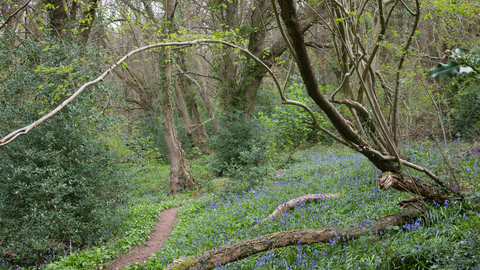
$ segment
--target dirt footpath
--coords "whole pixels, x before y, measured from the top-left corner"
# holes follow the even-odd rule
[[[131,263],[142,263],[148,260],[149,257],[151,257],[153,253],[157,253],[165,241],[170,235],[172,231],[174,225],[176,221],[176,213],[180,207],[176,207],[166,210],[162,211],[160,215],[160,221],[156,223],[155,228],[150,235],[150,238],[146,240],[145,244],[141,246],[134,248],[128,252],[132,254],[123,254],[115,260],[113,264],[106,268],[108,270],[114,270],[121,269]]]

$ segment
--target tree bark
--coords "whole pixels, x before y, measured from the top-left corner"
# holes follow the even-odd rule
[[[51,30],[52,35],[56,36],[61,39],[65,35],[63,29],[64,31],[65,26],[68,16],[66,2],[65,0],[47,0],[46,3],[54,6],[54,8],[49,8],[48,11],[48,16],[50,23],[53,27],[52,32]]]
[[[201,83],[201,87],[199,87],[199,91],[201,96],[203,100],[208,113],[214,127],[216,133],[218,134],[219,129],[220,129],[217,118],[215,116],[214,110],[212,105],[208,96],[208,92],[207,83],[205,77],[201,77],[200,79]],[[203,65],[197,55],[196,47],[192,47],[194,54],[195,61],[197,62],[197,66],[199,70],[200,74],[205,74],[204,71]]]
[[[84,16],[80,23],[78,32],[77,37],[78,40],[83,43],[86,44],[90,36],[91,31],[93,23],[96,17],[96,10],[99,4],[100,0],[91,0],[87,1],[83,10],[82,11]]]
[[[309,203],[316,202],[327,199],[334,198],[338,198],[340,194],[337,193],[333,194],[311,194],[305,195],[298,197],[278,206],[275,211],[263,220],[263,222],[268,221],[272,221],[281,216],[285,213],[295,208],[297,205]]]
[[[417,209],[411,209],[400,213],[387,215],[371,223],[373,226],[367,226],[368,222],[362,222],[344,229],[338,228],[321,228],[309,229],[286,231],[282,231],[266,235],[249,240],[245,240],[217,249],[210,250],[194,258],[190,258],[179,264],[171,266],[167,269],[178,270],[209,269],[245,258],[258,253],[272,249],[301,244],[329,243],[331,241],[337,243],[350,241],[373,232],[385,231],[388,226],[400,226],[421,214]]]
[[[180,86],[180,84],[177,79],[174,84],[175,86],[175,91],[177,98],[178,102],[178,106],[180,110],[180,113],[184,121],[184,129],[187,136],[193,145],[196,146],[195,139],[192,131],[190,119],[182,90],[181,88],[186,86],[184,85]]]
[[[187,169],[185,154],[181,147],[174,124],[173,113],[173,109],[171,103],[170,97],[171,70],[171,63],[168,59],[169,55],[166,48],[162,50],[162,55],[167,59],[168,63],[165,63],[163,69],[163,88],[161,89],[162,109],[163,117],[162,121],[164,137],[166,144],[169,162],[170,164],[170,173],[168,182],[171,190],[174,194],[194,187],[194,181],[193,177]]]
[[[202,121],[198,109],[198,107],[194,99],[190,99],[192,100],[188,100],[188,105],[190,112],[190,113],[193,117],[192,118],[193,129],[195,133],[197,138],[202,142],[204,143],[208,141],[209,141],[209,139],[205,126]]]
[[[172,63],[170,56],[169,49],[163,47],[160,58],[160,64],[162,67],[162,80],[161,98],[163,117],[162,121],[165,141],[166,143],[170,166],[169,185],[172,193],[177,193],[193,187],[195,183],[193,177],[186,167],[186,158],[180,142],[178,138],[174,123],[170,92],[172,69]],[[164,0],[164,8],[165,12],[164,17],[163,34],[168,35],[170,30],[175,9],[173,0]]]

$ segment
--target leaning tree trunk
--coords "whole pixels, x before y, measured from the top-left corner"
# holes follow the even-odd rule
[[[161,93],[161,98],[163,117],[162,122],[164,134],[170,166],[169,185],[172,192],[177,193],[189,188],[193,188],[194,184],[194,178],[188,170],[187,171],[185,154],[181,147],[174,124],[173,111],[170,92],[172,68],[172,63],[170,58],[170,54],[167,48],[162,48],[162,50],[159,61],[162,68],[162,77],[163,77]],[[164,0],[164,9],[166,12],[164,16],[166,23],[164,25],[164,34],[169,34],[170,23],[167,21],[171,21],[173,17],[175,8],[172,0]]]
[[[178,106],[180,110],[180,112],[184,121],[184,129],[187,136],[193,145],[196,146],[196,140],[194,137],[190,120],[190,116],[189,116],[184,96],[181,88],[185,87],[185,85],[181,84],[181,86],[177,79],[174,84],[175,86],[175,91],[177,98],[178,102]]]
[[[194,129],[195,134],[202,144],[205,144],[209,139],[205,126],[202,122],[200,114],[198,110],[198,107],[196,103],[194,98],[189,98],[187,101],[190,113],[191,113],[192,117],[192,125]]]
[[[335,138],[366,157],[383,173],[379,178],[378,185],[383,188],[393,188],[422,196],[432,200],[443,202],[450,196],[454,194],[453,189],[449,188],[436,176],[423,167],[411,163],[405,160],[401,159],[392,136],[396,131],[389,130],[372,89],[366,89],[371,92],[368,96],[372,114],[359,102],[346,98],[342,100],[334,99],[329,100],[321,93],[309,58],[300,24],[297,15],[294,0],[279,0],[281,11],[280,13],[287,29],[288,35],[286,41],[295,56],[298,68],[308,94],[326,115],[341,137]],[[371,124],[375,129],[371,128],[375,133],[371,142],[361,135],[362,130],[355,130],[355,126],[338,111],[332,102],[338,103],[354,108],[373,119]],[[403,174],[404,165],[423,172],[436,182],[436,186],[424,184]],[[367,88],[362,75],[357,75],[363,89]],[[374,50],[370,56],[371,61],[378,50]],[[333,0],[330,5],[342,5]],[[385,11],[381,10],[380,19],[385,20],[382,16]],[[360,65],[362,60],[354,64]],[[340,54],[336,56],[342,58]],[[383,146],[382,142],[387,142]]]
[[[187,171],[185,154],[181,147],[174,124],[173,113],[173,109],[171,104],[169,91],[171,79],[171,64],[166,63],[163,69],[164,77],[164,86],[161,90],[162,107],[163,117],[162,122],[164,134],[170,166],[169,185],[172,192],[177,193],[189,188],[193,188],[194,184],[194,180],[188,169]],[[168,57],[167,52],[163,55]]]

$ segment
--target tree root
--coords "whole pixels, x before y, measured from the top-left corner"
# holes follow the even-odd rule
[[[333,194],[310,194],[301,196],[293,199],[285,203],[278,206],[275,211],[265,218],[262,222],[271,221],[272,221],[278,217],[283,215],[285,213],[293,209],[298,205],[305,203],[317,202],[321,200],[333,198],[338,198],[340,194],[337,193]]]
[[[207,251],[195,258],[190,258],[183,262],[174,266],[176,270],[211,269],[221,265],[236,261],[267,250],[300,244],[328,243],[333,240],[336,243],[350,241],[358,238],[371,232],[385,231],[388,226],[400,226],[405,223],[418,216],[421,212],[417,209],[410,209],[399,213],[387,215],[371,223],[370,227],[367,226],[370,222],[365,222],[350,226],[344,229],[338,228],[323,228],[282,231],[266,235],[253,239],[247,240],[243,240],[234,244],[228,245],[221,248]]]

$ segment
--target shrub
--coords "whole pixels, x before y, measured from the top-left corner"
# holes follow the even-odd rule
[[[218,135],[212,140],[211,145],[215,152],[215,156],[210,165],[211,170],[218,176],[226,176],[239,185],[235,188],[242,186],[238,191],[247,189],[252,186],[262,178],[266,173],[265,169],[259,168],[264,164],[268,154],[267,148],[269,141],[262,135],[265,131],[261,121],[257,119],[251,119],[248,121],[243,121],[241,112],[231,113],[222,120],[223,126]]]
[[[299,107],[290,105],[274,107],[274,113],[270,115],[265,114],[260,112],[260,118],[268,130],[264,133],[272,143],[272,148],[281,151],[291,151],[307,144],[322,142],[332,143],[332,139],[328,135],[324,134],[312,126],[304,122],[304,120],[311,120],[310,115],[303,109]],[[296,100],[308,105],[309,107],[318,110],[314,112],[320,125],[328,129],[332,129],[331,125],[326,119],[323,114],[298,84],[294,84],[288,88],[286,95],[288,99]]]
[[[125,200],[123,193],[127,184],[125,175],[112,161],[111,151],[106,147],[104,142],[96,135],[99,127],[105,119],[95,108],[95,102],[102,93],[108,89],[105,84],[95,86],[95,92],[88,89],[68,107],[27,135],[19,137],[13,142],[0,149],[0,223],[0,261],[9,265],[27,266],[32,265],[39,266],[59,255],[95,243],[103,241],[108,233],[106,229],[117,206]],[[26,40],[22,40],[23,47],[9,48],[4,39],[0,38],[0,88],[0,134],[4,135],[39,118],[39,116],[49,111],[70,94],[78,86],[77,82],[92,79],[102,64],[96,54],[99,50],[95,48],[85,49],[66,39],[61,45],[49,40],[44,44],[39,44]],[[78,55],[87,55],[90,62],[78,60]]]
[[[451,118],[451,126],[452,132],[455,137],[462,137],[468,140],[476,139],[480,133],[480,79],[473,76],[464,75],[457,83],[453,83],[452,92],[452,98],[450,99],[451,107],[449,114]]]
[[[101,241],[106,233],[104,227],[113,214],[117,204],[124,199],[120,191],[125,184],[125,178],[111,162],[109,158],[109,150],[84,130],[84,126],[76,124],[74,118],[62,121],[53,121],[47,126],[41,127],[32,134],[2,148],[0,166],[0,192],[3,196],[0,208],[0,237],[3,241],[0,254],[0,258],[14,264],[42,264],[44,255],[62,254],[70,249]]]

